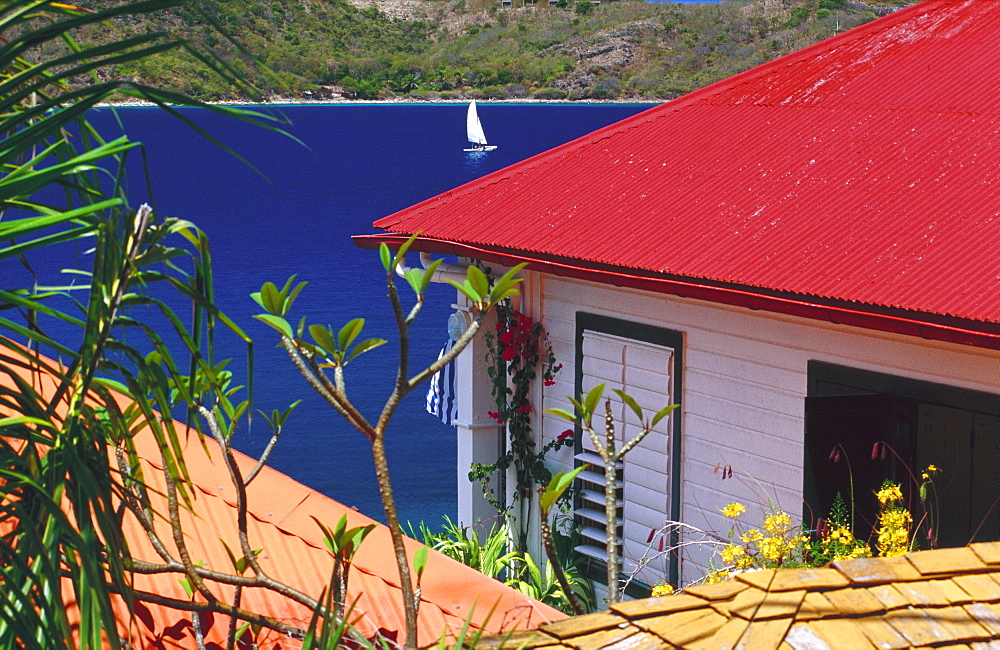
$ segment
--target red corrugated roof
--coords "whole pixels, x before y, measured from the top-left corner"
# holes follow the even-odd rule
[[[521,251],[550,260],[577,261],[594,269],[602,265],[778,295],[851,303],[989,323],[1000,323],[1000,44],[1000,3],[993,0],[929,0],[667,103],[377,221],[379,228],[496,250]]]
[[[249,520],[248,533],[252,549],[263,548],[258,560],[268,575],[316,599],[329,585],[333,558],[325,548],[322,533],[312,516],[333,528],[345,513],[350,527],[374,523],[371,519],[297,482],[266,466],[248,488]],[[534,626],[565,615],[437,552],[431,550],[422,582],[418,623],[420,644],[434,644],[445,633],[454,638],[469,618],[472,628],[498,632]],[[223,572],[232,572],[232,565],[222,541],[239,552],[235,491],[215,442],[191,430],[186,437],[184,457],[192,480],[193,511],[181,511],[185,539],[193,561]],[[355,603],[352,623],[367,636],[380,631],[403,641],[405,628],[397,571],[388,528],[379,524],[358,550],[350,574],[348,600]],[[121,634],[136,648],[195,648],[190,614],[151,604],[137,605],[134,619],[120,602]],[[274,592],[262,589],[244,589],[243,607],[300,627],[308,627],[311,611]],[[134,439],[155,513],[167,513],[159,450],[149,430],[141,430]],[[175,599],[188,600],[176,573],[135,576],[135,589]],[[161,562],[137,520],[126,514],[124,530],[132,557],[156,563]],[[0,367],[0,388],[15,389],[9,373],[16,373],[45,395],[52,394],[55,384],[45,370],[35,372],[9,364]],[[260,648],[298,648],[302,642],[265,629],[257,639]],[[224,644],[229,618],[216,615],[205,619],[207,642]],[[176,550],[165,520],[155,521],[161,539],[176,557]],[[245,477],[257,462],[236,451],[236,459]],[[212,589],[224,601],[231,602],[232,590],[224,586]],[[412,555],[421,544],[407,538],[408,553]]]

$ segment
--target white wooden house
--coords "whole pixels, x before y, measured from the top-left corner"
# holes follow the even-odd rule
[[[498,269],[526,260],[521,309],[542,321],[564,368],[553,387],[536,386],[535,410],[569,406],[565,398],[601,382],[624,388],[649,410],[677,401],[682,405],[623,465],[625,565],[648,554],[648,533],[670,519],[724,534],[730,526],[719,514],[725,503],[772,500],[791,513],[822,516],[836,490],[848,491],[847,458],[862,516],[871,490],[886,476],[907,482],[906,471],[934,463],[941,469],[944,544],[998,538],[1000,485],[1000,2],[929,0],[657,107],[375,222],[386,234],[357,240],[364,246],[421,232],[420,251],[477,259]],[[481,345],[460,359],[460,517],[467,523],[488,513],[465,477],[469,461],[493,460],[505,436],[485,414],[491,404]],[[638,577],[645,582],[696,579],[704,569],[705,550],[695,545],[654,563]],[[566,429],[564,420],[537,414],[536,430],[547,441]],[[575,454],[568,450],[551,460],[554,469],[573,467]],[[870,459],[876,441],[886,442],[898,456]],[[760,511],[750,510],[746,521],[759,524]],[[842,462],[829,460],[836,446]]]

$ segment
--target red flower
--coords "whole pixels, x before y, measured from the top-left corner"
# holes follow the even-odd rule
[[[555,384],[555,380],[551,377],[545,377],[544,380],[544,386],[552,386]]]
[[[502,420],[498,412],[488,411],[487,416],[494,420],[497,424],[504,424],[506,420]]]
[[[521,413],[530,413],[534,410],[530,404],[526,404],[517,408],[517,411]]]
[[[561,433],[557,436],[557,440],[565,440],[574,436],[576,432],[572,429],[567,429]]]

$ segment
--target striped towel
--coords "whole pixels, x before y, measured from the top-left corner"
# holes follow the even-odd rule
[[[452,361],[432,377],[426,398],[426,411],[439,418],[444,424],[451,425],[458,418],[458,411],[456,389],[456,376],[455,362]],[[454,346],[454,341],[449,339],[440,353],[438,359],[442,357]]]

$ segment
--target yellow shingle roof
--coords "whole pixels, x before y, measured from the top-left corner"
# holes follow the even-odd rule
[[[1000,541],[966,547],[914,552],[898,558],[865,558],[832,562],[828,567],[744,572],[718,584],[691,587],[681,594],[621,603],[604,612],[562,620],[507,637],[490,637],[476,647],[571,648],[622,648],[680,647],[689,648],[834,648],[838,650],[927,646],[990,646],[1000,637]]]

